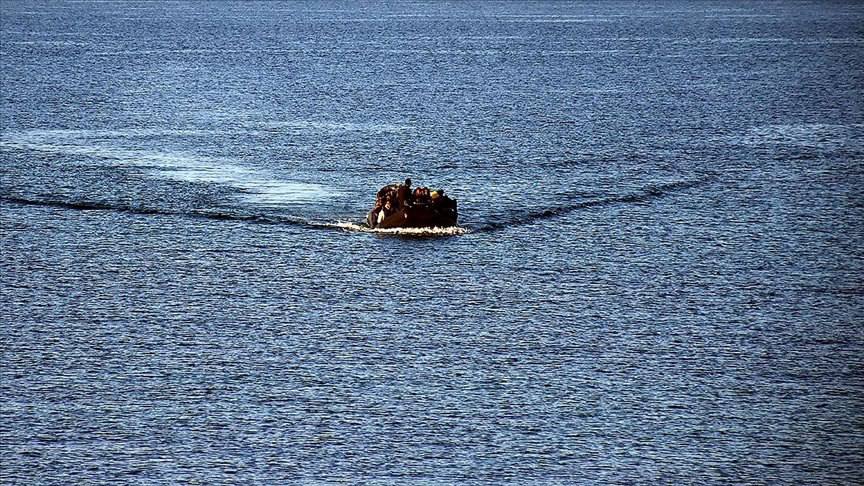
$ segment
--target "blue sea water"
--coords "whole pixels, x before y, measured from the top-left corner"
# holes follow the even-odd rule
[[[660,1],[656,2],[22,2],[2,0],[0,12],[0,484],[633,484],[860,484],[864,479],[864,6],[857,2]],[[405,178],[448,191],[460,204],[460,228],[421,234],[370,233],[361,224],[379,186]]]

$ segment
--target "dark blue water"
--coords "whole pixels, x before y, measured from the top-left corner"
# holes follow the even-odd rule
[[[0,2],[0,284],[0,481],[4,484],[276,484],[280,483],[435,484],[722,483],[852,484],[864,482],[864,7],[856,2],[718,2],[251,3]],[[421,235],[376,234],[360,226],[379,186],[405,178],[446,190],[460,203],[460,229]]]

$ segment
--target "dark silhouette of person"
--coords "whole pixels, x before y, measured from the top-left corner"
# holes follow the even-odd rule
[[[403,184],[399,185],[397,192],[397,201],[399,208],[403,208],[409,206],[411,203],[412,196],[410,187],[412,182],[410,178],[406,178]]]

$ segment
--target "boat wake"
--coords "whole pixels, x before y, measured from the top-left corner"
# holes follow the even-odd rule
[[[712,175],[707,175],[699,179],[680,181],[656,185],[650,185],[638,191],[620,195],[597,199],[578,201],[570,204],[538,210],[525,210],[508,212],[503,218],[483,224],[475,229],[479,232],[497,231],[510,227],[532,223],[542,220],[563,216],[578,210],[620,204],[633,204],[642,203],[661,198],[676,192],[703,186],[711,182],[716,177]]]
[[[97,171],[131,170],[133,176],[163,182],[153,187],[155,193],[140,200],[128,199],[131,193],[139,194],[137,186],[129,190],[123,186],[111,191],[92,191],[89,197],[81,191],[63,195],[45,192],[0,192],[0,201],[10,204],[51,207],[87,211],[111,211],[145,215],[155,215],[295,226],[358,233],[419,237],[450,236],[507,229],[567,215],[577,210],[619,204],[642,204],[674,193],[707,184],[717,176],[644,186],[628,193],[585,198],[584,194],[573,194],[556,197],[557,206],[527,207],[514,201],[500,205],[485,201],[473,201],[480,210],[473,213],[480,221],[463,220],[464,226],[425,228],[402,228],[372,229],[358,220],[346,221],[337,218],[351,218],[357,209],[354,204],[339,202],[340,196],[349,192],[332,186],[305,181],[288,181],[270,169],[249,167],[229,158],[217,158],[181,152],[147,150],[150,137],[171,140],[178,137],[211,136],[210,132],[127,130],[114,131],[33,130],[3,134],[0,138],[0,150],[39,152],[68,158],[74,162],[70,169],[91,174]],[[190,193],[175,197],[174,184],[190,184]],[[46,176],[50,183],[62,169],[51,165]],[[210,192],[202,191],[202,187],[211,188]]]
[[[299,226],[320,227],[325,224],[310,221],[300,217],[281,215],[269,215],[239,212],[233,211],[184,209],[178,210],[151,207],[144,205],[133,204],[125,205],[120,203],[83,200],[67,200],[32,198],[9,195],[0,195],[0,202],[28,206],[39,206],[86,211],[107,211],[145,215],[180,216],[184,217],[228,221],[240,221],[267,224],[291,224]]]
[[[207,209],[154,207],[143,204],[108,201],[52,198],[37,196],[30,197],[13,194],[0,194],[0,199],[3,203],[30,206],[43,206],[84,211],[108,211],[147,215],[158,215],[278,225],[290,225],[315,229],[336,230],[353,233],[415,237],[457,236],[472,233],[492,232],[533,223],[546,219],[560,217],[581,209],[619,204],[630,204],[645,203],[681,191],[705,185],[711,182],[714,176],[707,176],[699,179],[648,186],[638,191],[617,196],[575,202],[571,204],[537,210],[510,211],[495,220],[462,226],[422,228],[399,228],[373,229],[362,223],[347,221],[328,222],[275,212],[261,212],[259,208],[247,211],[240,208],[223,208]]]
[[[261,206],[282,207],[298,204],[316,203],[340,195],[328,186],[307,182],[285,180],[264,168],[254,168],[241,165],[228,158],[212,157],[179,151],[151,150],[142,148],[130,140],[152,137],[164,138],[214,135],[208,132],[189,130],[172,131],[146,130],[26,130],[19,132],[4,133],[0,141],[0,149],[21,150],[63,156],[74,156],[78,161],[87,160],[95,167],[136,168],[157,179],[190,183],[218,185],[232,189],[240,200]]]
[[[149,207],[142,205],[125,205],[100,201],[47,199],[23,197],[11,195],[0,195],[0,202],[25,206],[38,206],[85,211],[106,211],[144,215],[178,216],[192,218],[226,221],[236,221],[262,224],[289,225],[311,228],[338,230],[350,232],[419,237],[452,236],[465,234],[471,231],[464,227],[405,228],[373,229],[363,224],[347,221],[330,222],[310,220],[302,217],[276,214],[258,214],[224,210],[199,210],[191,209],[175,210]]]

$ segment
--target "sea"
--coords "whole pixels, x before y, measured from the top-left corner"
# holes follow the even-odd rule
[[[0,13],[0,481],[3,485],[348,484],[368,485],[625,484],[861,484],[864,480],[864,4],[856,1],[301,1],[1,1]],[[408,178],[459,201],[458,227],[376,231],[363,224],[379,187]]]

